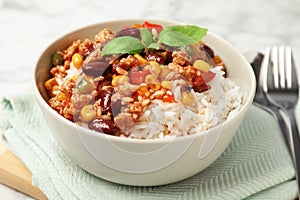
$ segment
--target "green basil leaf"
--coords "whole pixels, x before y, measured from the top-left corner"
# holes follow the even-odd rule
[[[165,29],[161,31],[159,35],[159,39],[158,43],[162,43],[167,45],[170,46],[184,46],[197,43],[194,39],[188,36],[177,31]]]
[[[141,39],[143,44],[144,44],[147,48],[149,44],[150,46],[150,44],[155,42],[153,38],[153,36],[149,30],[145,28],[140,28]]]
[[[151,49],[155,49],[159,50],[160,46],[160,44],[156,43],[152,43],[148,45],[148,48]]]
[[[172,26],[166,27],[166,30],[172,30],[179,33],[183,34],[189,37],[198,42],[207,34],[208,29],[199,27],[198,26],[190,25],[181,26],[177,25],[179,26]]]
[[[119,54],[134,54],[142,52],[143,48],[144,50],[144,45],[142,44],[138,38],[127,36],[122,36],[124,37],[119,37],[112,40],[105,45],[102,51],[102,55]]]

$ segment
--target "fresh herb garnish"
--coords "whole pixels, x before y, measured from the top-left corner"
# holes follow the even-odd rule
[[[150,44],[155,43],[154,38],[153,40],[153,36],[149,30],[145,28],[140,28],[141,41],[145,47],[148,47]]]
[[[141,28],[140,31],[141,35],[141,39],[136,38],[129,36],[125,36],[116,38],[111,41],[107,44],[105,46],[102,51],[102,55],[119,54],[133,54],[142,52],[144,48],[155,49],[159,49],[160,45],[163,44],[170,46],[178,47],[181,46],[185,46],[198,43],[207,33],[207,29],[196,26],[190,25],[181,26],[171,26],[167,27],[160,32],[156,41],[153,37],[152,33],[146,28]]]
[[[170,26],[165,28],[164,30],[167,31],[174,31],[178,34],[181,33],[181,34],[193,39],[194,40],[197,42],[198,42],[207,34],[207,30],[209,29],[199,27],[197,26],[189,25],[181,26],[177,25],[179,26]]]
[[[160,47],[160,44],[158,43],[152,43],[148,45],[147,48],[150,49],[157,49],[157,51]]]
[[[174,47],[184,46],[196,43],[198,42],[194,40],[194,39],[186,35],[176,31],[167,29],[163,29],[159,36],[158,44],[162,44],[161,43],[165,44],[169,46],[176,46]]]
[[[107,44],[104,47],[102,51],[102,55],[119,54],[124,54],[128,53],[129,54],[133,54],[140,53],[145,47],[138,38],[133,37],[129,36],[122,36],[124,37],[119,37],[112,40]]]

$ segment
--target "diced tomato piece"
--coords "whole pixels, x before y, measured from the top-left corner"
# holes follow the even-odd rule
[[[210,87],[207,83],[211,81],[215,76],[216,74],[212,72],[208,71],[210,72],[202,73],[201,74],[201,75],[194,78],[193,82],[192,80],[192,85],[193,89],[197,92],[202,92],[206,91],[210,89]]]
[[[201,75],[203,79],[206,83],[210,82],[215,76],[216,74],[210,71],[203,73],[201,73]]]
[[[192,88],[193,88],[195,92],[202,92],[206,91],[210,89],[210,86],[206,84],[206,83],[202,77],[203,76],[199,76],[195,77],[192,83]]]
[[[142,27],[146,28],[150,31],[152,31],[152,29],[156,29],[157,33],[160,33],[162,31],[163,27],[161,25],[157,24],[153,24],[146,21],[142,24]]]
[[[145,70],[137,71],[131,70],[128,75],[129,77],[130,84],[131,83],[137,85],[138,85],[145,82],[145,78],[150,72],[149,70]]]

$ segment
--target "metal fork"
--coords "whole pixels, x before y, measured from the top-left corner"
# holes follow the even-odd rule
[[[263,86],[264,74],[261,69],[262,69],[262,63],[264,59],[264,55],[262,53],[255,51],[245,52],[245,57],[251,65],[254,71],[256,79],[256,90],[254,100],[254,104],[259,107],[267,111],[275,117],[278,123],[286,143],[289,148],[290,153],[293,159],[293,150],[290,145],[289,138],[287,135],[289,131],[288,127],[283,117],[280,112],[280,110],[278,106],[274,106],[266,97],[264,92],[263,90]]]
[[[260,81],[260,85],[262,85],[263,92],[269,101],[271,105],[275,106],[288,116],[289,121],[288,128],[288,134],[286,134],[289,145],[294,163],[298,188],[298,192],[300,187],[300,141],[298,127],[296,118],[295,113],[295,108],[298,102],[299,90],[299,84],[297,76],[297,72],[295,68],[295,65],[293,60],[291,47],[285,47],[281,46],[277,47],[267,48],[265,55],[262,66],[262,75]]]

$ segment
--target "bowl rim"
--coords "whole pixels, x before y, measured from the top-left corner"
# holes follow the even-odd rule
[[[48,111],[53,117],[61,122],[65,125],[74,128],[79,129],[78,133],[82,133],[97,137],[104,139],[108,139],[114,142],[137,143],[141,144],[164,143],[168,143],[174,140],[180,141],[185,140],[189,140],[200,136],[208,132],[215,130],[221,126],[223,127],[229,124],[233,123],[234,120],[243,116],[243,115],[249,108],[252,103],[254,98],[256,85],[255,76],[253,70],[251,66],[246,59],[234,46],[224,39],[217,35],[209,31],[206,33],[210,36],[217,39],[223,43],[242,59],[248,69],[251,82],[250,89],[250,93],[248,98],[243,100],[244,102],[241,107],[235,115],[234,118],[227,119],[220,124],[205,131],[201,131],[197,133],[191,135],[181,136],[182,137],[173,136],[156,139],[142,139],[122,137],[106,134],[100,133],[82,126],[78,125],[62,116],[49,106],[49,105],[46,101],[42,96],[39,90],[36,78],[38,65],[41,59],[49,47],[51,46],[60,40],[69,36],[75,33],[83,30],[89,28],[99,25],[114,23],[131,23],[134,21],[147,21],[165,23],[171,23],[181,25],[185,23],[179,21],[158,19],[144,18],[135,18],[131,19],[126,19],[103,21],[84,26],[62,35],[48,45],[39,56],[35,65],[33,69],[33,87],[35,99],[36,99],[38,104]]]

